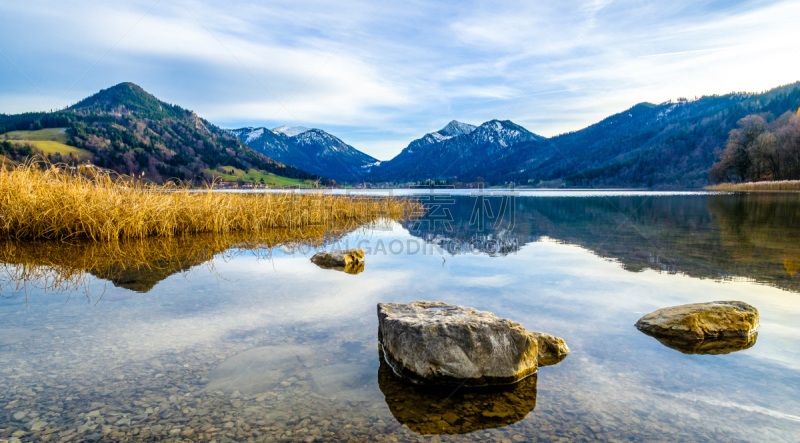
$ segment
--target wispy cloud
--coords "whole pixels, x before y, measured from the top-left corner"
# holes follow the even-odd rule
[[[0,48],[14,64],[0,57],[0,112],[9,113],[47,109],[66,93],[60,107],[121,81],[134,81],[162,99],[185,106],[223,126],[300,124],[342,133],[345,141],[383,160],[392,157],[414,138],[439,128],[453,118],[477,124],[493,118],[508,118],[543,136],[579,129],[642,101],[658,102],[677,97],[762,89],[799,80],[800,64],[795,20],[800,14],[797,1],[674,1],[613,0],[549,2],[491,2],[478,0],[459,4],[410,0],[331,2],[303,0],[263,3],[246,0],[221,3],[204,0],[151,0],[98,2],[41,0],[34,2],[3,2],[0,13],[8,19],[0,30]]]

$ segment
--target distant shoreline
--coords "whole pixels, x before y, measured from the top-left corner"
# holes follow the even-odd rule
[[[713,191],[723,191],[746,192],[750,191],[767,192],[800,192],[800,180],[783,180],[781,181],[769,181],[742,183],[722,183],[705,187],[706,190]]]

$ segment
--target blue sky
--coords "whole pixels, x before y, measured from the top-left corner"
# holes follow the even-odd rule
[[[509,119],[547,137],[582,128],[642,101],[658,103],[671,99],[737,91],[759,91],[800,80],[800,1],[650,1],[644,0],[457,2],[402,0],[327,2],[297,0],[272,2],[175,0],[110,1],[29,0],[0,2],[0,113],[13,113],[61,108],[123,80],[135,82],[164,101],[181,105],[223,127],[299,125],[327,130],[359,149],[380,159],[392,158],[413,139],[440,128],[452,119],[477,124],[494,118]]]

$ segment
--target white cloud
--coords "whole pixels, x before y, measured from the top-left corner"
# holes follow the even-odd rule
[[[546,136],[579,129],[642,101],[659,102],[672,98],[746,90],[761,90],[798,80],[800,65],[794,20],[800,13],[800,3],[748,1],[730,6],[699,2],[611,1],[526,2],[506,3],[474,1],[455,9],[447,2],[359,2],[277,1],[268,5],[247,1],[217,3],[184,0],[95,3],[75,0],[70,2],[41,1],[34,5],[15,1],[0,5],[0,14],[17,18],[0,29],[2,50],[20,71],[0,58],[0,112],[10,113],[51,108],[50,101],[65,105],[121,81],[133,81],[167,101],[185,106],[223,126],[297,124],[347,131],[349,143],[381,159],[389,159],[412,140],[455,118],[477,124],[493,118],[510,119]]]

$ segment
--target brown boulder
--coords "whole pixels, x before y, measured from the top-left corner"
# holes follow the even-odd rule
[[[395,373],[417,383],[477,386],[510,384],[515,383],[536,372],[538,367],[540,349],[546,348],[547,358],[554,358],[553,364],[568,351],[562,340],[545,334],[529,332],[517,322],[499,318],[492,313],[441,302],[417,301],[409,304],[391,303],[378,303],[379,331],[379,340],[383,348],[386,362],[392,367]],[[542,337],[542,345],[537,337]]]
[[[668,337],[691,341],[695,341],[728,337],[749,337],[755,333],[759,325],[759,313],[753,306],[739,301],[720,301],[716,302],[691,304],[663,308],[645,315],[638,320],[635,325],[640,330],[655,337]]]

